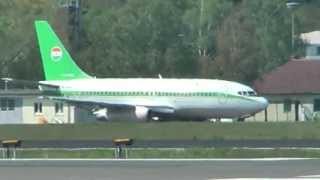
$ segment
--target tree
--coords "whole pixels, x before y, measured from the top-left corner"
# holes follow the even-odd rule
[[[32,1],[26,0],[12,0],[8,1],[0,1],[0,43],[0,59],[1,67],[0,72],[2,77],[24,78],[39,79],[43,79],[39,75],[42,69],[33,69],[33,63],[40,64],[40,62],[38,62],[39,56],[38,57],[39,51],[35,53],[34,49],[36,46],[36,42],[34,36],[34,29],[33,24],[34,20],[43,18],[51,15],[54,11],[53,5],[51,1],[41,0],[36,0]],[[30,66],[23,66],[27,64]],[[33,59],[28,59],[32,57]],[[38,73],[33,73],[36,71]]]
[[[252,82],[264,72],[268,71],[277,66],[287,61],[290,53],[290,32],[288,31],[290,26],[288,19],[286,7],[283,1],[276,0],[268,1],[258,0],[254,1],[244,0],[233,9],[233,13],[227,18],[225,19],[221,28],[218,32],[217,47],[218,54],[212,66],[213,75],[232,80],[236,80],[248,83]]]

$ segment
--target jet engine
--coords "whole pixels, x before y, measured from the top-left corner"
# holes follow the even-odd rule
[[[93,110],[93,114],[96,116],[97,120],[102,121],[107,121],[108,119],[108,112],[107,108],[103,108],[101,109],[97,109]]]
[[[148,120],[149,116],[149,109],[147,107],[141,106],[136,106],[135,109],[135,114],[137,119],[143,121]]]

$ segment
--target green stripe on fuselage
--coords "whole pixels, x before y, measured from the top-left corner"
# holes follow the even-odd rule
[[[248,97],[235,95],[231,94],[222,93],[214,92],[194,92],[190,93],[172,92],[159,92],[133,91],[43,91],[43,94],[49,96],[78,96],[76,97],[82,96],[89,97],[87,96],[104,97],[186,97],[184,98],[201,97],[205,98],[212,97],[222,97],[229,98],[242,99],[252,101],[254,101]]]

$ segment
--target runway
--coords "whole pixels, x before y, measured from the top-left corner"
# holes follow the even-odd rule
[[[127,179],[134,180],[148,179],[159,180],[167,179],[200,180],[223,179],[252,178],[278,179],[285,178],[294,178],[298,179],[315,178],[320,178],[320,159],[293,159],[280,158],[276,159],[198,159],[192,160],[188,159],[174,160],[166,159],[160,160],[156,159],[146,160],[120,160],[104,159],[96,160],[92,159],[82,160],[78,159],[74,160],[65,160],[61,159],[53,160],[32,160],[28,159],[22,160],[0,160],[0,169],[1,179],[20,180],[22,179],[27,180],[44,179],[49,180],[89,180],[123,180]]]

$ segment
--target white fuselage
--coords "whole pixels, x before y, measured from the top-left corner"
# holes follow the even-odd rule
[[[149,79],[138,78],[134,79],[89,79],[75,80],[53,81],[43,81],[40,83],[47,84],[56,85],[60,86],[61,96],[70,97],[77,99],[87,99],[94,102],[104,102],[116,104],[129,104],[136,107],[173,107],[177,116],[196,118],[237,118],[246,117],[256,113],[266,108],[268,103],[265,98],[256,96],[255,92],[249,87],[239,83],[221,80],[193,79]]]

